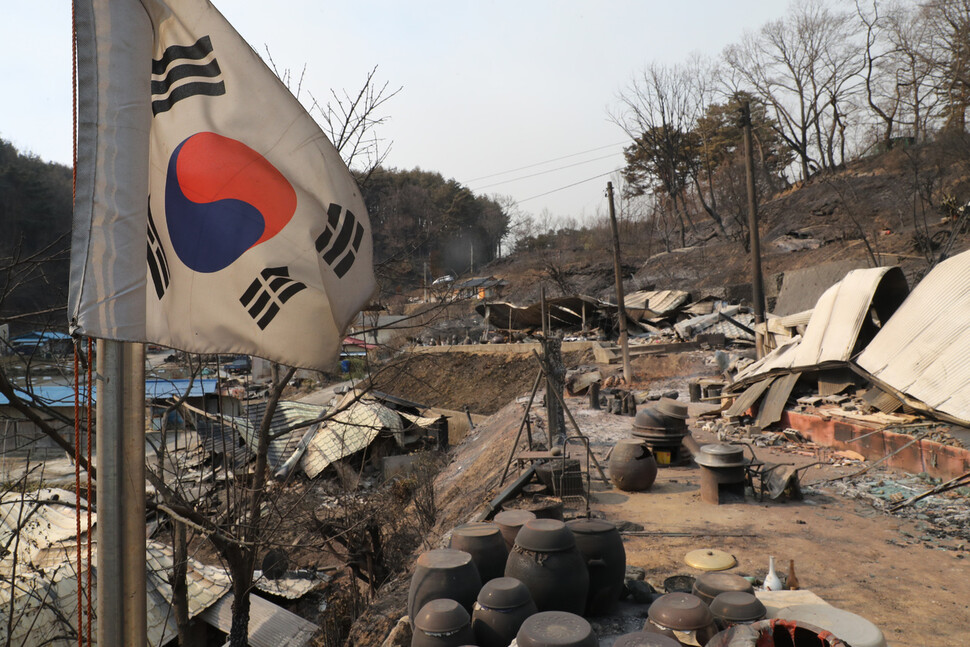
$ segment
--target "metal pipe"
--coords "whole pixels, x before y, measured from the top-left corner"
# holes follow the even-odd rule
[[[97,458],[98,462],[97,504],[98,520],[97,528],[98,553],[97,644],[139,646],[147,643],[147,619],[145,533],[145,440],[144,345],[98,340]]]

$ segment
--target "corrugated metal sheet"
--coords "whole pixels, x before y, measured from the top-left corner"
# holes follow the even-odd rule
[[[970,252],[965,252],[940,263],[917,285],[903,304],[856,360],[856,364],[876,382],[916,409],[965,425],[970,425]]]
[[[311,640],[318,627],[295,614],[256,595],[250,595],[249,647],[305,647]],[[229,593],[199,615],[206,622],[228,634],[231,627],[231,609],[234,598],[233,593]]]
[[[297,424],[320,418],[326,413],[328,407],[301,402],[287,401],[279,401],[271,422],[269,431],[271,438],[267,458],[270,469],[276,470],[295,452],[306,429],[304,428],[287,431]],[[258,432],[266,407],[266,403],[254,403],[247,408],[247,420],[237,426],[251,452],[255,453],[258,442]]]
[[[320,428],[307,447],[303,460],[303,469],[309,478],[314,478],[332,463],[369,446],[383,429],[390,432],[403,443],[403,423],[398,413],[376,402],[363,400],[353,401],[354,394],[349,392],[337,407],[337,413]]]
[[[677,290],[656,290],[654,291],[638,291],[624,297],[624,305],[629,310],[641,310],[650,311],[655,317],[675,312],[689,300],[690,296],[688,292]]]
[[[735,305],[726,307],[706,315],[702,315],[674,324],[674,328],[682,338],[687,339],[702,333],[712,334],[717,333],[723,334],[730,339],[741,339],[754,340],[753,335],[732,323],[722,318],[721,313],[750,328],[754,323],[754,315],[740,312],[740,306]]]
[[[736,416],[741,415],[754,405],[771,384],[774,379],[773,377],[769,377],[748,387],[725,412],[725,416]]]
[[[792,373],[780,377],[773,381],[765,397],[759,410],[757,424],[763,429],[780,420],[788,399],[801,373]]]
[[[748,383],[768,373],[788,372],[847,362],[856,349],[863,327],[870,315],[870,309],[878,292],[892,292],[883,299],[890,303],[883,310],[894,311],[905,295],[905,280],[899,267],[852,270],[842,280],[825,291],[814,308],[804,335],[781,347],[748,367],[737,376],[736,383]]]

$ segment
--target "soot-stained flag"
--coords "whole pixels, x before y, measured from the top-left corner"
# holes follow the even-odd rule
[[[79,160],[72,261],[71,328],[81,334],[109,339],[153,342],[195,352],[232,352],[253,354],[298,367],[325,368],[338,352],[345,328],[374,291],[370,224],[358,187],[336,150],[294,97],[215,8],[205,0],[89,0],[78,2]]]

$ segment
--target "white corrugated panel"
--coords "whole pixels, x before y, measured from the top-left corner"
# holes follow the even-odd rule
[[[353,402],[354,394],[350,392],[337,407],[337,412],[318,431],[307,446],[303,459],[303,468],[309,478],[314,478],[333,462],[367,447],[384,428],[389,431],[397,438],[403,437],[403,424],[399,415],[392,410],[376,402],[360,400]]]
[[[804,336],[780,347],[738,375],[737,381],[745,381],[770,372],[786,372],[808,369],[827,363],[847,362],[851,357],[864,321],[868,317],[873,298],[882,281],[893,268],[882,267],[867,269],[852,270],[838,283],[828,288],[819,299],[811,314]]]
[[[942,413],[965,425],[970,424],[970,252],[965,252],[938,265],[924,278],[856,360],[856,364],[878,382],[904,397],[908,403],[926,411]]]

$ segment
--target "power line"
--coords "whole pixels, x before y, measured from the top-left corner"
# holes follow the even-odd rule
[[[478,187],[473,187],[474,192],[499,185],[513,182],[534,177],[585,164],[615,157],[615,154],[608,155],[566,165],[530,174],[496,182]]]
[[[468,181],[469,184],[476,181],[486,179],[519,171],[566,159],[591,152],[597,151],[627,143],[625,140],[620,142],[591,149],[536,163],[508,170],[474,178]]]
[[[610,175],[613,173],[621,171],[622,167],[608,172],[601,174],[555,189],[517,201],[520,204],[524,202],[560,191],[600,178]]]

